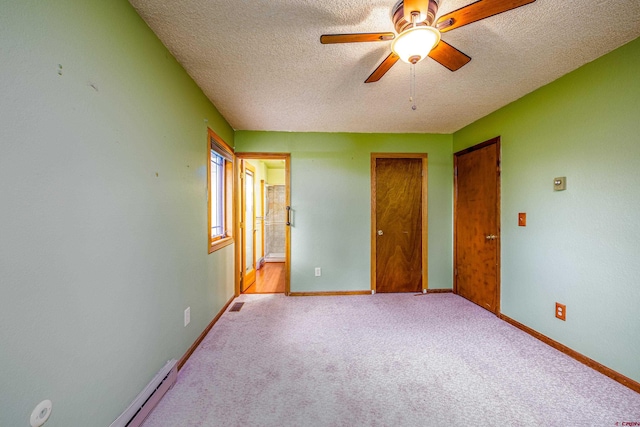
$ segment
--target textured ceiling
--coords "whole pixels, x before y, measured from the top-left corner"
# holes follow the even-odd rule
[[[409,133],[451,133],[567,73],[640,36],[640,0],[595,1],[589,0],[542,0],[445,33],[442,39],[472,57],[471,63],[453,73],[429,58],[416,65],[417,109],[413,111],[409,102],[410,66],[400,61],[378,82],[365,84],[365,80],[390,51],[390,42],[321,45],[319,39],[321,34],[394,31],[390,15],[396,0],[130,0],[133,6],[206,94],[235,130]],[[438,16],[467,5],[474,0],[441,0]]]

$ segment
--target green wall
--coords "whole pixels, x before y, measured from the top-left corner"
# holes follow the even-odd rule
[[[44,398],[53,400],[53,414],[46,426],[108,426],[169,358],[180,358],[233,294],[233,245],[209,256],[207,250],[206,187],[207,124],[232,145],[234,132],[126,0],[103,1],[99,0],[16,1],[0,0],[0,145],[0,426],[26,426],[33,407]],[[183,310],[191,306],[191,324],[183,328]]]
[[[640,224],[637,219],[640,206],[640,38],[468,126],[454,134],[454,152],[498,135],[502,136],[502,313],[635,380],[640,382],[640,317],[638,311],[640,304]],[[562,322],[553,316],[556,301],[567,305],[567,322]],[[567,191],[553,192],[553,178],[567,176]],[[517,227],[517,212],[527,212],[527,227]]]
[[[109,425],[167,360],[180,357],[233,294],[233,245],[207,255],[206,184],[206,131],[207,125],[242,152],[292,152],[292,291],[368,290],[370,286],[370,152],[427,152],[429,156],[429,288],[452,287],[452,152],[501,134],[503,145],[502,206],[502,311],[509,316],[640,382],[640,322],[636,312],[640,302],[639,211],[640,91],[640,41],[633,42],[451,135],[234,132],[126,1],[60,0],[53,2],[0,0],[0,94],[0,348],[0,426],[27,425],[32,408],[43,399],[53,400],[53,415],[47,426]],[[567,322],[553,318],[554,301],[567,304]],[[552,179],[567,175],[568,190],[552,192]],[[528,212],[528,227],[516,227],[517,212]],[[183,310],[190,305],[192,324],[183,328]],[[323,267],[323,276],[314,278],[313,267]]]
[[[285,171],[284,169],[268,169],[267,176],[267,180],[266,182],[270,185],[285,185],[285,174],[286,176]]]
[[[452,288],[452,135],[319,133],[297,133],[238,131],[235,138],[237,152],[291,152],[291,204],[293,212],[291,272],[291,292],[325,291],[370,290],[371,247],[370,242],[371,213],[370,154],[374,152],[428,152],[428,200],[429,288]],[[314,277],[314,267],[322,267],[322,277]]]

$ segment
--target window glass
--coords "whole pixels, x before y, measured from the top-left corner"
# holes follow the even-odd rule
[[[233,225],[232,218],[233,194],[233,150],[217,135],[209,128],[208,133],[209,138],[208,189],[208,219],[209,227],[208,236],[210,253],[233,242],[231,229]]]
[[[211,150],[210,179],[211,217],[211,239],[214,239],[224,237],[225,232],[224,227],[224,165],[225,159],[213,150],[213,149]]]

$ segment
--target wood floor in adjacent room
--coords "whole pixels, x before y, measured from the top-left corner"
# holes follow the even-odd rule
[[[276,293],[285,293],[285,262],[266,262],[256,273],[256,280],[243,294]]]

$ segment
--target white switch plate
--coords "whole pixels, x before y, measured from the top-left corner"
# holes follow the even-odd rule
[[[315,276],[317,277],[321,276],[321,269],[320,267],[316,267],[315,270]]]
[[[187,307],[184,312],[184,326],[186,327],[190,322],[190,307]]]

